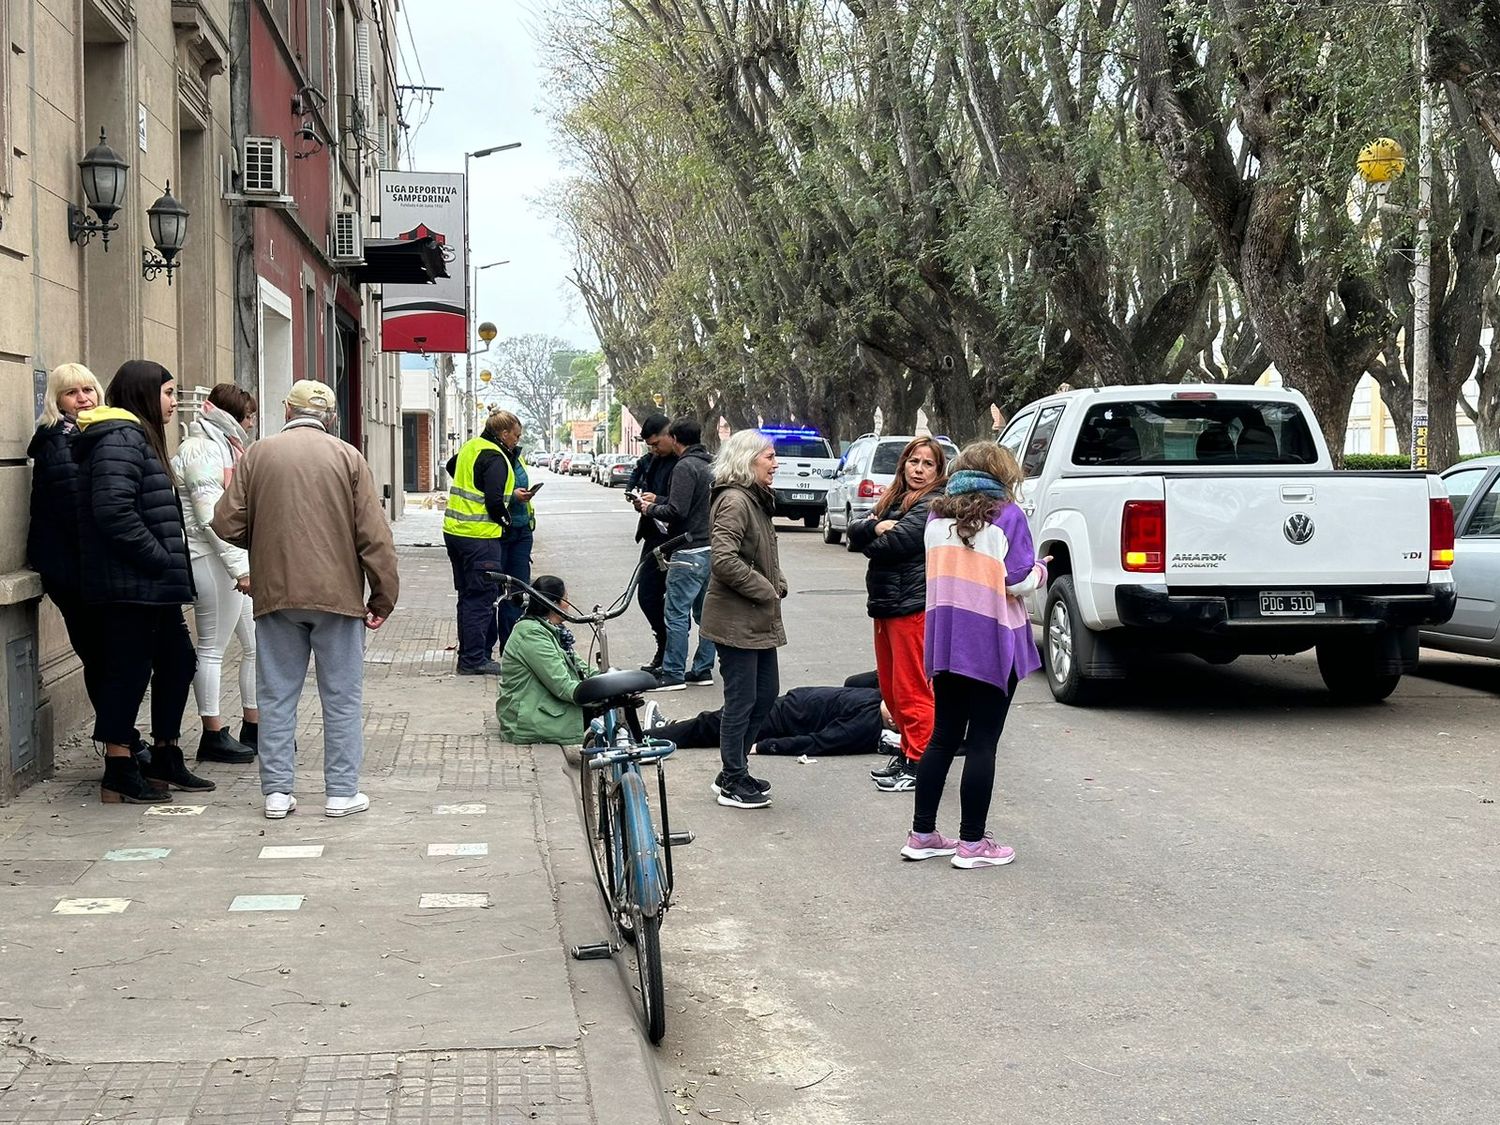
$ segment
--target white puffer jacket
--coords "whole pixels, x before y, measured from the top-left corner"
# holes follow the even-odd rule
[[[235,465],[249,441],[244,429],[229,413],[205,401],[200,415],[189,427],[189,433],[173,460],[173,467],[186,502],[184,509],[186,531],[192,559],[217,556],[231,577],[237,580],[249,574],[248,552],[223,541],[211,530],[215,504],[224,491]]]

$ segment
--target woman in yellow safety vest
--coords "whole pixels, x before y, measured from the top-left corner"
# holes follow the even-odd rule
[[[517,555],[524,557],[526,577],[530,572],[532,511],[529,480],[517,473],[517,465],[525,466],[515,449],[522,428],[515,415],[501,410],[489,416],[482,433],[466,442],[446,465],[451,481],[443,531],[458,599],[458,673],[462,675],[498,675],[500,668],[494,657],[497,645],[503,645],[495,604],[499,589],[486,575],[509,571],[508,558],[512,541],[517,542]]]

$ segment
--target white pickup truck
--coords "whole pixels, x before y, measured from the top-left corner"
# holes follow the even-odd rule
[[[805,527],[817,527],[826,508],[826,497],[839,462],[826,438],[816,430],[772,427],[762,427],[762,431],[774,444],[778,465],[772,484],[776,505],[776,516],[802,520]]]
[[[1073,390],[1032,403],[1016,413],[997,440],[1017,455],[1027,476],[1018,500],[1028,517],[1038,557],[1052,555],[1049,585],[1029,598],[1031,620],[1041,625],[1044,666],[1053,695],[1063,703],[1085,703],[1101,680],[1121,678],[1138,651],[1187,652],[1219,664],[1247,654],[1293,654],[1315,648],[1322,678],[1333,695],[1349,702],[1379,702],[1417,662],[1419,627],[1445,621],[1453,614],[1453,511],[1440,478],[1419,473],[1336,471],[1306,400],[1295,391],[1257,387],[1166,385]]]

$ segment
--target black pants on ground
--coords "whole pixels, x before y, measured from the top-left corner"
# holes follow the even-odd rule
[[[470,538],[445,534],[444,539],[452,570],[454,586],[457,594],[458,664],[461,668],[475,668],[494,658],[499,631],[496,604],[501,588],[485,577],[487,573],[503,571],[505,562],[503,539]]]
[[[721,710],[703,711],[693,718],[669,722],[649,732],[652,736],[668,740],[681,749],[695,749],[717,747],[720,743]]]
[[[779,694],[779,671],[777,649],[743,649],[721,644],[718,648],[724,696],[719,735],[723,769],[728,782],[748,775],[747,755],[749,747],[764,724]]]
[[[667,637],[665,617],[666,599],[666,575],[650,556],[658,543],[648,539],[642,543],[641,558],[646,561],[637,586],[637,601],[654,635],[657,648],[651,665],[660,667],[664,659]]]
[[[917,767],[913,832],[930,833],[936,830],[936,818],[948,773],[956,753],[961,749],[966,753],[960,785],[960,840],[974,842],[983,838],[993,791],[997,743],[1003,731],[1015,683],[1010,694],[994,685],[954,673],[940,672],[934,678],[935,721],[932,737]]]
[[[99,673],[95,681],[96,722],[93,734],[94,740],[129,747],[140,735],[134,723],[149,686],[151,693],[151,736],[157,744],[175,744],[181,735],[181,723],[196,668],[196,655],[180,606],[104,605],[87,609],[99,619]]]

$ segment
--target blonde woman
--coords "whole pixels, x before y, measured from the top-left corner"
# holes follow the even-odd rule
[[[197,760],[239,764],[253,761],[257,754],[259,713],[256,692],[256,650],[248,552],[221,540],[211,529],[214,508],[251,438],[259,409],[255,397],[231,382],[214,386],[172,463],[185,500],[184,518],[194,580],[197,669],[193,686],[202,728]],[[244,716],[238,741],[229,732],[220,708],[222,662],[232,637],[238,637],[241,653],[238,679]]]
[[[720,738],[722,769],[712,786],[719,804],[735,808],[763,808],[769,805],[770,784],[750,776],[747,753],[780,693],[777,649],[787,643],[779,604],[788,591],[780,567],[773,518],[776,502],[770,485],[778,465],[772,441],[757,430],[737,431],[723,443],[714,466],[709,519],[710,579],[700,624],[700,635],[717,645],[724,690]]]
[[[78,469],[72,447],[78,434],[77,415],[101,405],[105,394],[91,369],[79,363],[64,363],[49,372],[44,405],[27,455],[34,461],[26,560],[40,574],[43,588],[61,613],[70,641],[83,666],[85,688],[93,705],[99,672],[97,649],[100,635],[96,616],[85,609],[81,595],[81,570],[78,536]]]

